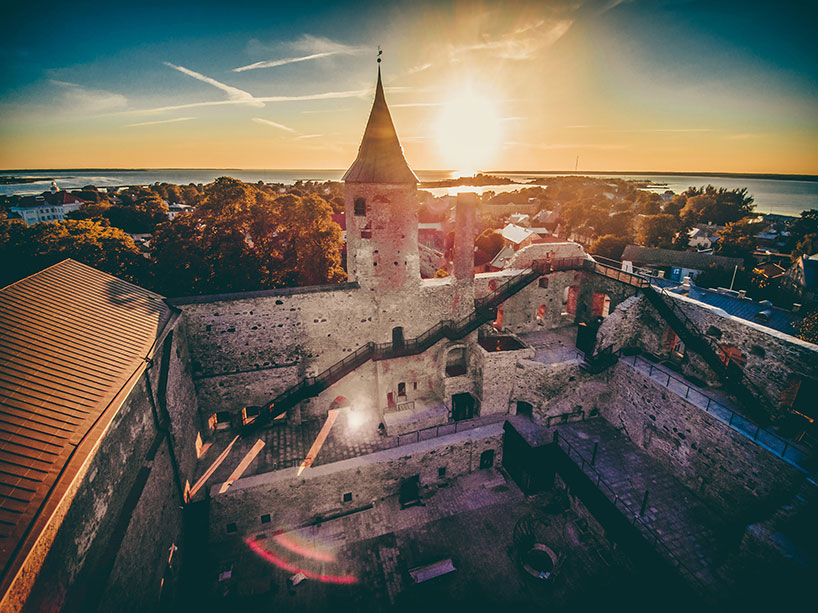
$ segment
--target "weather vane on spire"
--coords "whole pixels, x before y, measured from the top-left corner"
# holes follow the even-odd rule
[[[378,46],[377,63],[380,64],[382,60],[382,58],[381,57],[383,52],[381,47],[380,45]]]

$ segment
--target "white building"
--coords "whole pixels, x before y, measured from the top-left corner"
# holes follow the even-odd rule
[[[10,212],[18,214],[27,225],[32,225],[39,222],[46,222],[61,221],[65,219],[69,213],[78,209],[84,204],[84,201],[71,195],[66,191],[55,193],[56,199],[53,204],[46,201],[43,196],[37,196],[34,204],[27,206],[14,206],[10,207]]]

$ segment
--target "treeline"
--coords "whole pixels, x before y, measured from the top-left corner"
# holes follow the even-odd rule
[[[192,202],[193,209],[168,221],[166,199],[176,199],[176,192],[166,184],[120,190],[115,201],[99,190],[80,190],[100,194],[100,198],[83,206],[66,221],[28,226],[19,221],[8,220],[0,223],[0,259],[8,264],[0,272],[0,285],[5,285],[69,257],[170,296],[246,291],[288,286],[338,282],[346,278],[341,261],[341,229],[331,218],[334,209],[344,204],[339,189],[316,183],[299,183],[288,191],[282,186],[244,183],[225,176],[206,186],[176,186],[187,204]],[[142,252],[127,232],[137,233],[152,232],[149,255]]]

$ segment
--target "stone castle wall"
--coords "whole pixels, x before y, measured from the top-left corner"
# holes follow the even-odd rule
[[[199,427],[196,399],[189,369],[187,341],[181,323],[177,322],[166,353],[162,344],[158,347],[150,369],[139,378],[100,441],[46,557],[25,609],[29,611],[56,610],[66,606],[83,611],[93,603],[101,610],[148,610],[159,608],[160,584],[164,575],[164,590],[171,593],[175,589],[183,552],[178,552],[175,567],[167,569],[169,547],[181,545],[183,492],[185,482],[192,480],[195,461],[195,440]],[[154,407],[163,423],[169,418],[171,431],[167,434],[155,424]],[[166,393],[160,387],[160,373],[164,366],[168,369]],[[180,470],[176,475],[170,445]]]
[[[479,469],[480,457],[485,450],[494,450],[494,466],[500,466],[502,457],[502,423],[487,426],[330,464],[313,467],[298,477],[294,468],[245,478],[238,481],[224,494],[216,494],[220,484],[211,485],[210,518],[211,540],[216,541],[242,538],[264,528],[260,518],[267,513],[271,515],[270,527],[284,530],[305,525],[319,517],[325,517],[360,508],[398,494],[401,482],[412,475],[419,475],[421,484],[425,486],[452,479]],[[238,528],[235,535],[226,533],[226,525],[234,522]],[[344,493],[351,493],[351,501],[343,502]],[[445,468],[445,477],[439,477],[440,468]]]
[[[602,416],[614,426],[622,429],[631,440],[661,462],[686,485],[733,516],[741,510],[749,521],[754,514],[791,495],[805,477],[799,470],[704,411],[627,365],[619,363],[605,375],[612,392],[611,401],[602,405]]]

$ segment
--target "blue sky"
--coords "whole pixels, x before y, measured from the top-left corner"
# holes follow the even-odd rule
[[[357,2],[353,3],[153,2],[115,6],[110,3],[15,3],[3,9],[10,28],[0,43],[0,167],[174,167],[343,168],[352,162],[371,101],[377,45],[384,47],[384,77],[389,103],[410,164],[415,168],[512,169],[583,169],[818,173],[818,43],[813,33],[818,13],[815,2],[690,2],[663,0],[547,2]]]

